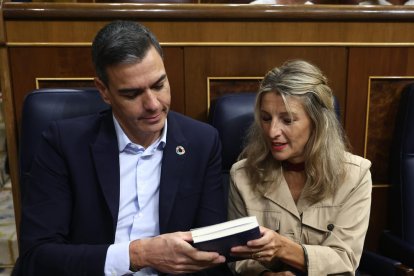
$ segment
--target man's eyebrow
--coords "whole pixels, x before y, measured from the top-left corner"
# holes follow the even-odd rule
[[[164,81],[167,77],[167,75],[165,74],[161,75],[160,77],[152,86]]]
[[[125,89],[120,89],[117,91],[121,94],[125,94],[134,93],[139,94],[143,92],[145,90],[141,88],[123,88]]]
[[[122,88],[124,89],[119,89],[118,92],[124,94],[134,93],[139,94],[144,92],[144,89],[142,88]],[[168,77],[166,76],[168,75],[164,74],[162,75],[157,80],[153,85],[152,83],[151,87],[160,83],[161,82],[162,82]]]

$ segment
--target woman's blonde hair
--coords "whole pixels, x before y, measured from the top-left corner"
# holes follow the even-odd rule
[[[284,63],[281,67],[275,68],[268,72],[262,81],[256,98],[254,120],[249,130],[246,146],[240,155],[238,159],[246,159],[245,168],[251,183],[260,191],[264,192],[268,183],[282,178],[281,162],[274,159],[261,127],[260,111],[262,98],[267,93],[277,93],[282,97],[289,112],[289,98],[294,97],[300,100],[312,123],[312,131],[305,148],[305,170],[307,181],[302,194],[305,198],[314,203],[334,193],[337,187],[342,181],[345,175],[344,166],[345,153],[348,144],[345,135],[334,108],[334,99],[331,89],[327,84],[327,79],[319,68],[303,60],[295,60]]]

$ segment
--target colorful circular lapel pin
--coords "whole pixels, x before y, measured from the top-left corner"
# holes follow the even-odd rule
[[[185,150],[183,146],[177,146],[176,148],[176,152],[178,155],[182,155],[185,154]]]

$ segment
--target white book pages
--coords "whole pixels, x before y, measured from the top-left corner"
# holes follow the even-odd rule
[[[209,226],[193,229],[190,230],[192,234],[193,240],[196,243],[211,240],[217,239],[246,231],[253,229],[259,226],[257,220],[255,216],[251,216],[249,217],[245,217],[225,222]]]

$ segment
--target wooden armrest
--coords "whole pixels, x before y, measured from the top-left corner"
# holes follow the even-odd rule
[[[409,267],[402,264],[398,264],[397,266],[396,264],[396,276],[414,276],[414,269]]]

